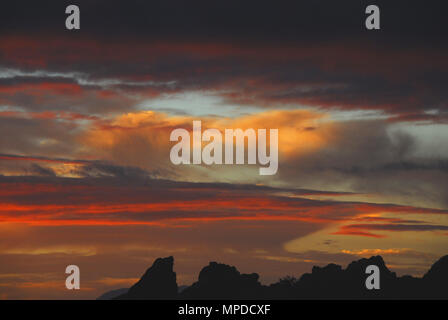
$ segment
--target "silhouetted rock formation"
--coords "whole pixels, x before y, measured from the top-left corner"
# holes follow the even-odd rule
[[[117,289],[109,291],[104,293],[95,300],[111,300],[116,298],[128,292],[129,288],[119,288],[121,289]]]
[[[341,266],[333,264],[328,265],[322,268],[318,267],[313,267],[311,274],[304,274],[296,285],[296,297],[305,298],[329,298],[333,299],[384,298],[390,298],[394,296],[394,289],[396,285],[397,278],[395,273],[390,271],[386,266],[381,256],[375,256],[368,259],[360,259],[349,264],[344,271]],[[380,278],[381,290],[368,290],[365,285],[365,281],[368,275],[365,272],[368,265],[377,265],[380,271]]]
[[[201,270],[197,282],[179,292],[176,283],[176,275],[173,271],[173,257],[157,259],[154,264],[133,287],[129,289],[128,293],[121,295],[117,299],[429,299],[448,299],[448,256],[441,257],[421,279],[410,276],[397,277],[395,273],[389,270],[381,256],[375,256],[368,259],[360,259],[349,264],[345,270],[337,264],[330,264],[324,267],[313,267],[312,272],[305,274],[299,279],[288,277],[268,286],[260,285],[258,274],[241,274],[235,267],[213,262]],[[365,283],[366,279],[369,275],[365,273],[368,265],[376,265],[380,271],[380,290],[367,290]]]
[[[176,273],[173,271],[174,257],[168,257],[166,258],[158,258],[153,264],[145,273],[138,282],[131,287],[128,292],[116,298],[118,299],[173,299],[177,298],[178,289],[176,279]]]
[[[448,298],[448,254],[438,260],[423,277],[424,292],[426,292],[428,298]]]
[[[212,261],[208,266],[204,267],[199,274],[198,281],[191,286],[182,291],[179,298],[190,299],[242,299],[261,298],[262,290],[262,285],[258,282],[259,275],[255,273],[249,274],[240,274],[236,268],[224,264],[220,264]]]

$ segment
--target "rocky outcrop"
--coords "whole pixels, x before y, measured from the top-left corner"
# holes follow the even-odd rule
[[[241,274],[235,267],[213,262],[211,262],[208,266],[204,267],[199,274],[198,281],[191,286],[187,288],[180,294],[180,298],[189,299],[247,299],[260,297],[262,293],[262,287],[259,281],[259,275],[255,273],[249,274]]]
[[[160,258],[156,259],[152,266],[148,269],[138,282],[133,285],[128,291],[128,292],[116,298],[117,299],[173,299],[177,298],[178,289],[176,279],[176,273],[173,271],[174,257],[168,257],[166,258]]]
[[[313,266],[312,272],[305,274],[299,279],[288,277],[268,286],[261,285],[258,274],[241,274],[235,267],[219,263],[212,262],[201,270],[197,281],[183,290],[177,290],[176,275],[173,271],[173,257],[157,259],[136,284],[126,293],[116,299],[429,299],[448,299],[448,256],[441,257],[421,279],[410,276],[397,277],[395,273],[389,270],[381,256],[374,256],[367,259],[361,259],[350,263],[344,270],[340,265],[330,264],[324,267]],[[370,265],[376,265],[380,271],[380,290],[367,290],[365,283],[367,277],[366,268]]]
[[[427,298],[436,299],[444,298],[444,299],[448,298],[448,255],[439,259],[429,270],[423,277],[423,283],[424,291],[426,292]]]

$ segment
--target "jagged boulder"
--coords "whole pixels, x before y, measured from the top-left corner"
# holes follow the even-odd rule
[[[198,281],[191,286],[187,288],[180,294],[181,298],[188,299],[242,299],[259,298],[262,294],[263,289],[258,280],[259,279],[259,275],[255,273],[249,274],[241,274],[235,267],[214,262],[211,262],[208,266],[204,267],[199,274]]]
[[[346,288],[347,298],[391,298],[396,295],[397,279],[396,273],[389,270],[381,256],[371,256],[373,257],[360,259],[349,264],[344,273],[345,273],[344,280],[346,284]],[[365,280],[370,275],[366,274],[366,270],[369,265],[374,265],[378,267],[380,271],[380,290],[370,290],[366,289]]]
[[[313,266],[312,272],[304,275],[294,284],[295,288],[294,293],[294,298],[317,299],[339,299],[378,298],[386,298],[394,297],[396,293],[395,291],[397,282],[396,274],[388,269],[381,256],[374,256],[367,259],[364,258],[350,263],[345,270],[340,265],[330,264],[324,267]],[[381,290],[368,290],[364,282],[369,275],[365,273],[366,269],[370,265],[376,265],[380,271],[380,276]]]
[[[304,274],[296,284],[296,297],[301,298],[330,298],[338,295],[344,284],[344,273],[340,265],[330,264],[324,267],[313,266],[311,274]]]

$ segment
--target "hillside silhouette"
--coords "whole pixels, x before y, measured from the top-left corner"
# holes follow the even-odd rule
[[[339,265],[331,264],[324,267],[313,266],[311,273],[304,274],[298,279],[290,277],[282,278],[277,282],[267,286],[260,283],[258,273],[242,274],[235,267],[220,263],[212,262],[201,270],[197,281],[190,286],[179,290],[176,282],[176,274],[173,270],[174,257],[160,258],[156,259],[154,263],[136,283],[124,294],[116,290],[103,294],[101,298],[122,299],[448,299],[448,254],[438,260],[422,278],[408,276],[397,277],[396,273],[389,270],[381,256],[375,256],[354,261],[344,269]],[[380,290],[367,290],[364,282],[368,276],[365,272],[368,265],[377,265],[380,271]]]

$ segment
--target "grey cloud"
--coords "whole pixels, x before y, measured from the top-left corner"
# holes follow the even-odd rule
[[[375,194],[390,197],[396,196],[397,201],[418,205],[446,207],[448,200],[446,196],[448,185],[447,158],[437,158],[416,156],[418,146],[414,138],[409,134],[398,131],[390,133],[388,129],[391,124],[387,122],[376,120],[374,121],[353,121],[340,124],[333,133],[328,145],[323,147],[316,152],[285,160],[280,166],[279,177],[304,188],[327,189],[331,187],[336,188],[341,191],[354,191],[369,194]]]

